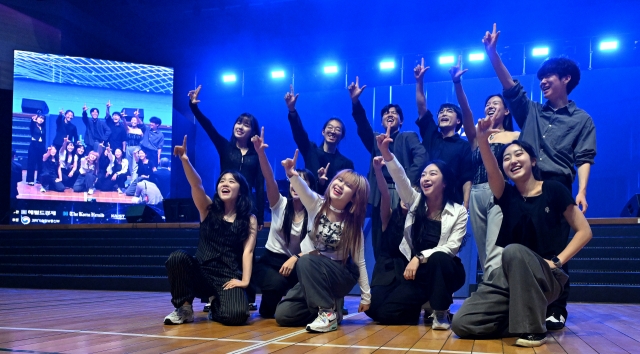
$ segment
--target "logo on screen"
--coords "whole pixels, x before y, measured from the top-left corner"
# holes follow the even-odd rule
[[[26,225],[30,223],[31,221],[30,217],[25,215],[21,217],[21,220],[22,224]]]
[[[69,215],[68,211],[63,211],[63,216],[68,216]]]

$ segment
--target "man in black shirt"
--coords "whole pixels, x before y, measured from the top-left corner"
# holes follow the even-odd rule
[[[53,144],[59,152],[61,147],[64,142],[64,138],[66,138],[71,142],[75,143],[79,140],[76,126],[71,122],[74,117],[74,112],[70,110],[65,111],[61,109],[58,116],[56,120],[56,134],[53,141]]]
[[[575,62],[566,58],[553,58],[546,60],[536,75],[540,81],[540,87],[547,102],[543,104],[530,100],[521,84],[513,79],[501,60],[496,48],[499,33],[494,23],[492,34],[487,31],[483,40],[489,58],[504,90],[503,94],[510,111],[522,131],[519,139],[530,144],[539,156],[538,165],[541,171],[543,180],[554,180],[560,182],[570,191],[577,171],[579,185],[575,201],[584,214],[587,210],[586,191],[590,170],[596,154],[596,143],[595,128],[592,118],[583,110],[577,107],[574,101],[569,100],[568,96],[580,81],[580,71]],[[567,316],[566,304],[569,294],[569,284],[568,282],[561,297],[548,307],[547,329],[563,329]],[[565,221],[562,227],[567,236],[571,229]]]
[[[326,121],[322,131],[323,141],[320,147],[310,140],[308,135],[304,128],[300,117],[295,107],[297,100],[299,94],[295,94],[291,85],[290,90],[285,96],[285,102],[289,110],[288,117],[296,144],[305,162],[305,168],[311,171],[315,174],[318,181],[318,193],[324,195],[325,191],[328,186],[328,182],[340,171],[344,169],[354,169],[354,165],[352,161],[340,153],[337,148],[340,142],[346,136],[346,130],[343,123],[339,118],[333,117]]]
[[[97,108],[90,109],[91,119],[89,119],[86,112],[87,108],[86,103],[83,107],[82,120],[86,127],[86,130],[84,140],[87,146],[87,151],[98,151],[100,144],[106,145],[109,140],[111,133],[111,131],[105,120],[98,119],[99,111]]]
[[[105,120],[111,131],[110,136],[108,140],[110,146],[115,152],[115,149],[120,149],[126,154],[126,148],[127,130],[125,125],[126,123],[122,122],[122,118],[120,112],[115,112],[111,116],[110,111],[111,104],[109,100],[106,107],[106,115]]]
[[[170,180],[171,176],[170,165],[170,160],[164,157],[160,159],[159,169],[158,167],[156,171],[154,171],[151,180],[156,184],[162,195],[164,199],[170,198]]]
[[[450,103],[442,104],[438,112],[438,125],[436,125],[432,114],[427,108],[423,79],[426,72],[429,68],[424,66],[424,60],[414,68],[414,74],[416,81],[416,101],[420,118],[416,121],[422,138],[422,142],[428,155],[428,160],[442,160],[450,167],[456,177],[456,196],[459,203],[463,203],[464,207],[468,209],[473,173],[471,158],[471,150],[469,142],[461,138],[457,133],[462,125],[462,112],[458,106]]]

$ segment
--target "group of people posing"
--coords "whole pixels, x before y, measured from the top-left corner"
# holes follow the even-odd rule
[[[371,167],[366,177],[353,170],[353,162],[337,149],[347,132],[340,118],[329,118],[322,128],[322,143],[318,146],[308,136],[296,107],[298,96],[292,89],[284,97],[297,150],[293,156],[281,162],[291,186],[286,196],[280,193],[266,154],[267,140],[255,117],[245,112],[236,119],[230,140],[224,138],[198,108],[200,87],[189,93],[191,110],[218,150],[222,170],[213,197],[206,196],[201,179],[188,160],[185,141],[173,151],[182,162],[201,221],[199,243],[195,257],[179,250],[171,254],[166,263],[175,310],[164,319],[165,325],[193,322],[193,299],[210,299],[209,319],[228,325],[244,325],[250,315],[246,289],[254,285],[263,291],[259,314],[284,326],[305,326],[309,332],[335,331],[342,320],[342,300],[357,283],[362,291],[359,310],[380,324],[417,324],[425,308],[425,323],[438,330],[451,328],[459,337],[476,339],[517,336],[516,345],[534,347],[545,343],[547,330],[562,328],[567,317],[566,302],[569,291],[568,262],[591,239],[591,230],[583,214],[587,211],[586,190],[591,165],[596,154],[595,128],[591,117],[567,97],[580,81],[580,69],[568,58],[548,58],[537,73],[546,104],[531,101],[520,83],[512,78],[495,50],[499,34],[495,27],[482,38],[489,58],[504,90],[487,96],[483,117],[475,123],[463,88],[460,61],[450,71],[459,105],[442,103],[435,118],[427,108],[423,80],[428,69],[423,62],[414,68],[419,133],[400,130],[405,121],[401,107],[392,103],[381,109],[382,133],[375,133],[358,98],[365,88],[358,79],[348,87],[358,136],[370,154]],[[469,216],[484,273],[483,280],[454,316],[449,313],[453,293],[465,284],[465,270],[458,256],[466,231]],[[252,208],[251,191],[255,189],[258,207],[265,186],[272,217],[265,254],[254,264],[255,237],[263,222],[261,208]],[[370,284],[365,267],[363,229],[368,203],[371,207],[371,229],[375,266]],[[575,200],[571,188],[577,173],[579,185]],[[305,169],[296,169],[298,155],[304,158]],[[457,134],[464,125],[467,140]],[[513,119],[522,131],[514,131]],[[576,232],[569,241],[570,227]]]
[[[148,128],[143,122],[136,110],[128,123],[123,112],[110,113],[111,102],[106,103],[106,114],[104,119],[99,119],[99,108],[87,109],[86,103],[82,109],[82,119],[86,128],[83,141],[79,138],[76,126],[71,122],[75,116],[74,111],[61,109],[56,120],[56,133],[51,145],[47,146],[45,142],[45,115],[39,113],[33,117],[30,125],[31,141],[28,152],[28,161],[26,182],[32,186],[39,182],[41,192],[55,191],[62,192],[69,187],[75,192],[86,192],[91,195],[97,189],[103,191],[116,191],[120,194],[135,195],[138,182],[152,180],[155,184],[154,173],[160,168],[167,169],[171,166],[168,158],[160,158],[165,137],[158,127],[162,124],[161,118],[150,117]]]

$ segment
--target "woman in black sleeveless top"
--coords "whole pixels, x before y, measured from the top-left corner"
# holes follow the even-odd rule
[[[212,199],[206,195],[200,177],[190,163],[186,153],[186,135],[183,145],[175,147],[174,154],[180,158],[187,178],[192,188],[192,196],[200,214],[200,238],[195,258],[181,250],[172,253],[166,263],[169,281],[171,285],[172,303],[177,309],[163,319],[165,324],[180,324],[194,321],[192,304],[195,297],[205,298],[214,297],[209,314],[209,319],[228,325],[244,325],[249,317],[249,307],[245,290],[251,279],[252,263],[257,231],[257,221],[255,216],[251,214],[252,205],[248,183],[237,171],[224,171],[218,179],[216,193]]]

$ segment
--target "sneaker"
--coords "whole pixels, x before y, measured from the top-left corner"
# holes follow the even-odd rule
[[[172,313],[165,317],[164,322],[165,325],[174,325],[192,322],[194,321],[194,315],[193,310],[191,305],[184,305],[181,307],[176,309]]]
[[[29,187],[30,186],[34,186],[34,182],[28,182]]]
[[[123,194],[124,193],[121,188],[118,188],[117,190],[118,194]]]
[[[434,310],[432,314],[433,319],[432,322],[432,329],[435,330],[446,330],[450,329],[451,325],[451,323],[449,317],[449,312],[448,310],[442,311],[438,311]]]
[[[249,311],[257,311],[258,309],[258,308],[256,304],[257,303],[249,303]]]
[[[538,347],[546,343],[547,340],[546,333],[540,334],[536,334],[528,333],[526,334],[522,334],[516,341],[514,345],[524,347]]]
[[[45,193],[46,191],[47,190],[43,187],[41,187],[40,190],[40,192]]]
[[[313,322],[307,325],[306,329],[308,332],[319,333],[323,333],[337,330],[338,325],[337,322],[337,317],[334,311],[331,311],[320,309],[318,316]]]
[[[90,195],[94,194],[95,188],[92,188],[88,190],[88,194]]]
[[[552,313],[546,320],[546,326],[547,330],[559,330],[565,327],[565,324],[566,320],[564,316],[560,314],[556,313]]]

